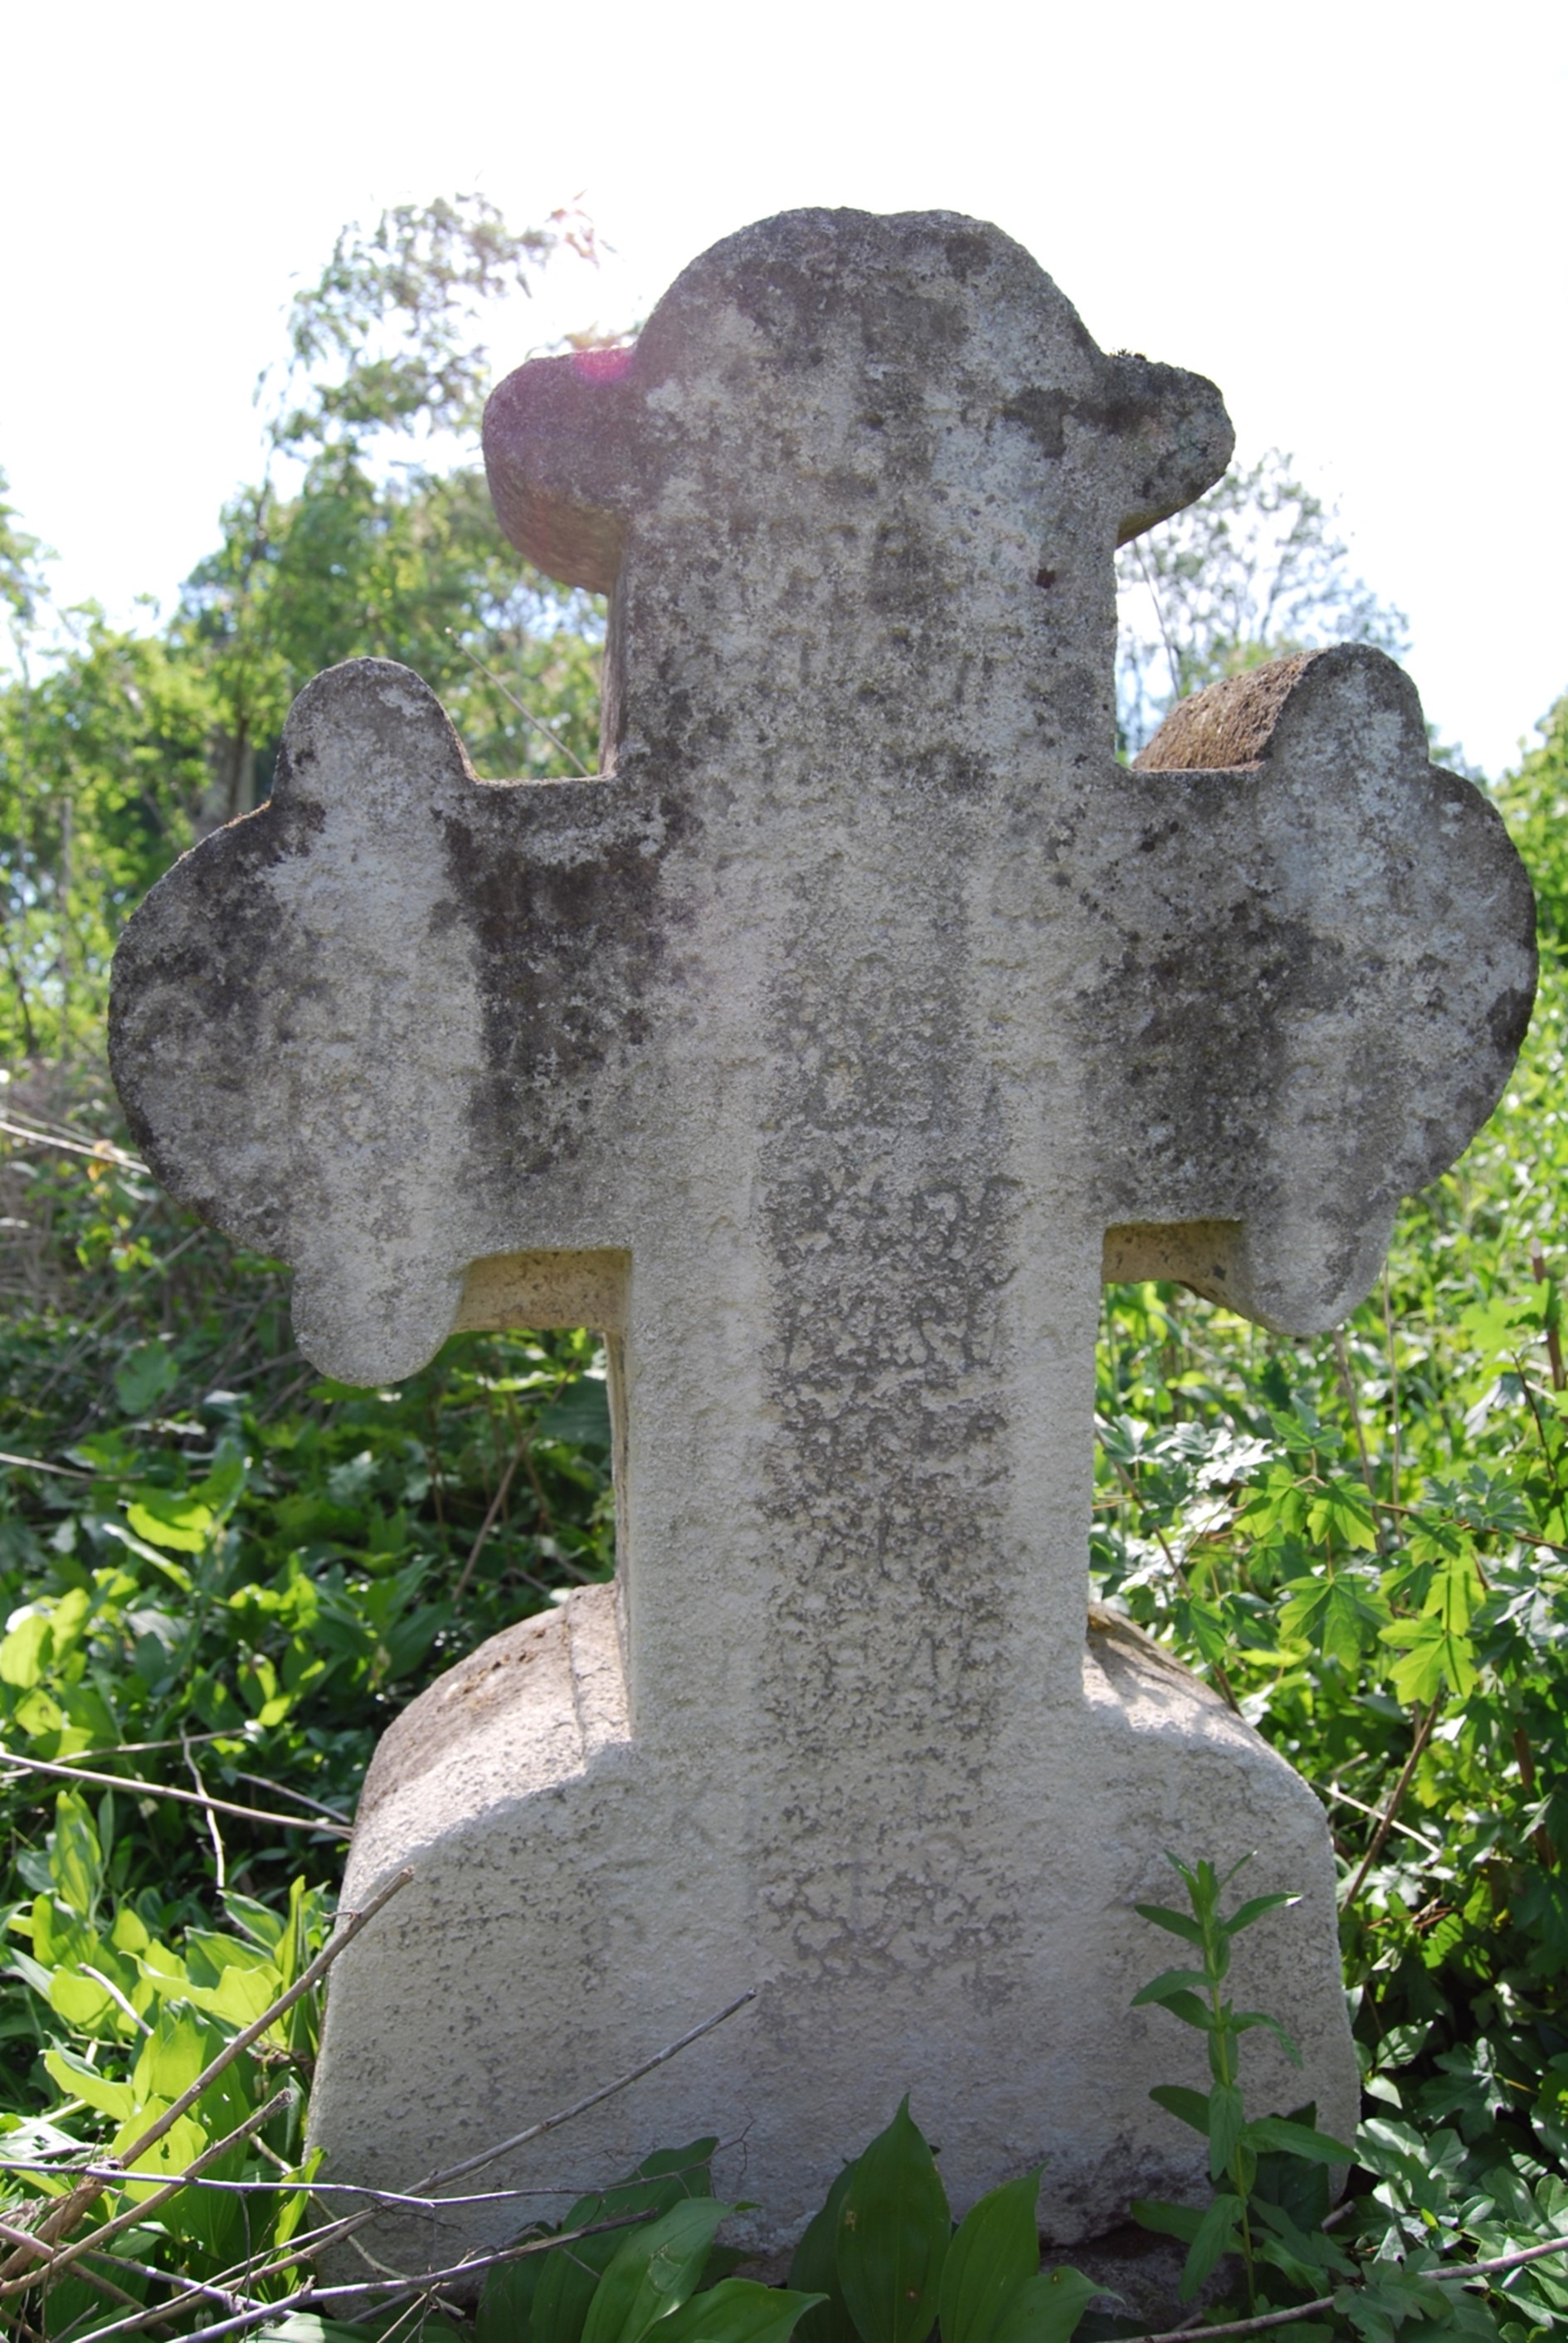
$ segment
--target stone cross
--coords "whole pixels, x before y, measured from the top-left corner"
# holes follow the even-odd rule
[[[631,351],[529,364],[491,399],[486,456],[502,525],[548,574],[610,595],[602,775],[578,782],[479,783],[432,694],[407,669],[362,660],[318,676],[290,715],[271,804],[203,842],[131,921],[116,964],[114,1071],[137,1137],[164,1182],[238,1240],[292,1263],[301,1348],[345,1381],[395,1380],[462,1325],[592,1322],[608,1336],[617,1446],[619,1574],[460,1662],[387,1735],[366,1788],[345,1892],[357,1899],[407,1860],[417,1880],[337,1969],[312,2124],[338,2177],[399,2187],[581,2098],[754,1986],[744,2013],[493,2177],[573,2187],[709,2128],[741,2143],[757,2241],[783,2243],[908,2089],[958,2204],[1043,2158],[1043,2219],[1065,2241],[1194,2177],[1187,2135],[1147,2099],[1181,2049],[1129,2000],[1161,1956],[1131,1905],[1166,1889],[1161,1851],[1256,1860],[1251,1879],[1304,1897],[1255,1932],[1250,1999],[1292,2015],[1307,2072],[1257,2066],[1277,2106],[1314,2097],[1331,2130],[1355,2120],[1325,1826],[1306,1785],[1171,1659],[1108,1616],[1086,1629],[1095,1336],[1101,1277],[1172,1276],[1275,1330],[1328,1328],[1373,1282],[1399,1201],[1452,1161],[1496,1102],[1527,1021],[1534,977],[1531,890],[1495,814],[1470,783],[1431,768],[1416,693],[1387,659],[1355,646],[1280,662],[1186,705],[1131,772],[1113,759],[1114,549],[1220,477],[1232,434],[1211,384],[1097,345],[1030,256],[992,228],[953,216],[799,212],[729,238],[681,276]],[[518,2217],[481,2206],[399,2248],[443,2257]]]

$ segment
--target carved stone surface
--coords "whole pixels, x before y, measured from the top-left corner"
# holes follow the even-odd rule
[[[1471,784],[1431,769],[1414,690],[1381,654],[1346,647],[1221,687],[1176,714],[1133,772],[1112,759],[1113,548],[1210,485],[1231,446],[1220,396],[1201,378],[1099,350],[1034,261],[994,229],[956,217],[809,212],[744,231],[686,271],[629,353],[536,362],[500,386],[486,422],[496,508],[518,545],[559,578],[612,591],[602,778],[529,785],[477,783],[436,701],[407,670],[367,660],[317,677],[291,714],[271,804],[186,857],[131,922],[116,964],[113,1063],[136,1135],[163,1180],[234,1235],[292,1262],[300,1345],[332,1374],[378,1383],[417,1368],[456,1324],[593,1322],[608,1333],[618,1445],[619,1580],[485,1645],[419,1700],[385,1739],[367,1785],[345,1892],[358,1898],[404,1860],[418,1877],[336,1970],[312,2125],[341,2177],[399,2186],[581,2097],[752,1985],[758,2001],[694,2048],[495,2176],[571,2187],[710,2128],[740,2139],[759,2240],[786,2238],[908,2088],[957,2203],[1044,2157],[1044,2218],[1066,2240],[1195,2177],[1186,2136],[1145,2095],[1182,2068],[1167,2024],[1128,2005],[1161,1955],[1131,1905],[1166,1893],[1162,1849],[1228,1862],[1257,1847],[1251,1885],[1303,1894],[1247,1938],[1246,1997],[1292,2012],[1306,2076],[1256,2054],[1261,2094],[1353,2123],[1356,2077],[1339,1987],[1332,1862],[1321,1809],[1301,1781],[1196,1681],[1121,1624],[1084,1624],[1100,1276],[1176,1275],[1272,1328],[1327,1328],[1374,1280],[1398,1201],[1452,1161],[1494,1104],[1526,1024],[1534,980],[1531,890],[1495,814]],[[482,2207],[454,2217],[435,2250],[508,2227]]]

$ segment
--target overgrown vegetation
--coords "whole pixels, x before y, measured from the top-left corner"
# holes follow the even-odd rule
[[[490,528],[475,476],[434,460],[483,386],[469,305],[544,253],[477,206],[452,206],[349,237],[297,314],[290,376],[273,402],[268,476],[225,517],[223,541],[166,625],[136,636],[47,606],[45,564],[14,515],[0,514],[0,584],[18,656],[1,694],[0,1375],[6,1395],[0,1473],[0,1723],[8,1847],[0,2009],[0,2319],[50,2338],[222,2328],[238,2288],[292,2311],[295,2343],[325,2314],[399,2332],[430,2306],[373,2278],[301,2325],[313,2238],[299,2155],[318,1997],[344,1833],[377,1733],[417,1690],[477,1641],[614,1566],[603,1367],[588,1335],[464,1337],[395,1390],[355,1392],[319,1379],[292,1346],[282,1273],[216,1240],[164,1199],[128,1150],[97,1056],[105,970],[124,912],[196,830],[261,794],[289,692],[329,657],[389,649],[430,677],[487,770],[560,770],[591,759],[597,615],[518,568]],[[1568,2232],[1568,1383],[1561,1322],[1568,1019],[1568,699],[1499,793],[1541,893],[1544,972],[1534,1026],[1506,1101],[1461,1166],[1403,1210],[1384,1285],[1337,1337],[1285,1342],[1163,1285],[1108,1291],[1100,1364],[1101,1447],[1092,1558],[1097,1592],[1179,1653],[1297,1765],[1326,1805],[1342,1869],[1344,1957],[1368,2097],[1349,2210],[1330,2232],[1322,2165],[1270,2166],[1288,2150],[1236,2134],[1220,2165],[1222,2197],[1280,2213],[1208,2316],[1328,2300],[1304,2325],[1383,2343],[1417,2318],[1529,2343],[1568,2316],[1568,2255],[1457,2283],[1431,2270],[1505,2258]],[[698,2247],[640,2272],[688,2343],[780,2342],[796,2314],[806,2343],[920,2343],[940,2311],[944,2343],[1054,2343],[1063,2294],[960,2318],[930,2268],[891,2328],[839,2275],[831,2222],[796,2268],[796,2295],[764,2304]],[[1390,625],[1301,503],[1302,596],[1212,582],[1161,613],[1182,686],[1340,624]],[[709,2195],[703,2142],[638,2177],[643,2196],[577,2211],[598,2241],[554,2264],[591,2274],[553,2326],[533,2308],[548,2255],[522,2256],[480,2316],[485,2342],[581,2343],[593,2288],[649,2226]],[[1234,488],[1148,554],[1157,581],[1221,522],[1231,559],[1245,533]],[[23,2292],[30,2248],[15,2234],[46,2197],[68,2261]],[[907,2178],[931,2159],[907,2112],[876,2150]],[[1017,2183],[990,2260],[1027,2283]],[[934,2167],[914,2187],[931,2239],[948,2219]],[[82,2178],[84,2154],[135,2161],[135,2180]],[[592,2343],[633,2343],[638,2288]],[[1235,2220],[1212,2219],[1221,2288]],[[156,2192],[206,2155],[206,2186]]]

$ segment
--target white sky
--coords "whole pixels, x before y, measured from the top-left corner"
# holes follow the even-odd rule
[[[397,200],[481,188],[521,225],[579,194],[618,256],[596,278],[568,262],[497,355],[503,368],[555,331],[642,314],[688,258],[744,222],[802,204],[952,208],[991,218],[1030,247],[1101,341],[1209,373],[1224,390],[1246,454],[1292,448],[1307,480],[1337,498],[1363,576],[1412,618],[1414,676],[1440,729],[1495,771],[1568,682],[1568,317],[1563,125],[1568,118],[1568,8],[1524,0],[1357,0],[1285,8],[1263,0],[1040,0],[1011,7],[797,0],[765,10],[687,0],[574,8],[363,5],[40,6],[15,0],[5,41],[0,458],[25,524],[58,550],[57,589],[127,615],[138,591],[166,597],[213,541],[220,501],[258,468],[253,380],[278,350],[291,282],[315,277],[340,225]]]

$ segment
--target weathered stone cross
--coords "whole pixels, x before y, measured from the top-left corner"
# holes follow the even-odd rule
[[[319,676],[294,708],[270,806],[205,841],[137,913],[116,967],[114,1068],[136,1133],[164,1181],[236,1237],[293,1263],[300,1345],[335,1376],[379,1383],[417,1369],[457,1324],[592,1322],[609,1336],[618,1444],[620,1579],[488,1644],[421,1699],[383,1743],[361,1809],[348,1894],[412,1859],[417,1881],[337,1970],[313,2124],[341,2177],[399,2185],[572,2102],[755,1983],[749,2011],[511,2167],[521,2181],[605,2179],[654,2146],[711,2128],[745,2139],[761,2237],[784,2237],[908,2088],[959,2201],[1046,2157],[1045,2217],[1069,2238],[1187,2172],[1185,2136],[1145,2097],[1173,2052],[1127,2005],[1159,1953],[1128,1907],[1164,1885],[1161,1850],[1260,1857],[1252,1876],[1307,1898],[1258,1932],[1259,1993],[1293,2010],[1309,2072],[1275,2082],[1339,2129],[1355,2117],[1325,1830],[1306,1787],[1193,1680],[1129,1632],[1085,1633],[1094,1340],[1101,1275],[1173,1275],[1276,1329],[1328,1327],[1373,1281],[1399,1199],[1452,1161],[1494,1104],[1525,1026],[1533,980],[1531,891],[1497,819],[1470,784],[1431,769],[1415,693],[1381,655],[1352,648],[1281,664],[1190,703],[1131,773],[1112,759],[1113,549],[1218,477],[1232,435],[1207,381],[1098,347],[1033,260],[993,229],[954,216],[803,213],[749,229],[694,264],[627,354],[528,365],[491,400],[486,449],[502,523],[552,576],[611,593],[603,778],[530,786],[477,784],[436,700],[406,669],[360,661]]]

